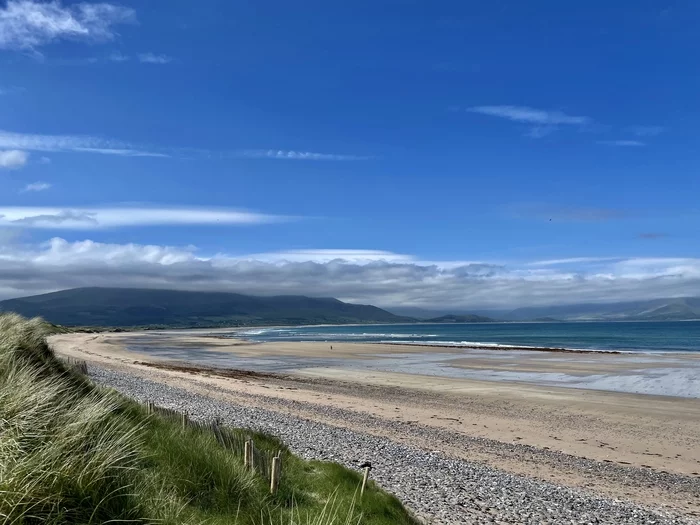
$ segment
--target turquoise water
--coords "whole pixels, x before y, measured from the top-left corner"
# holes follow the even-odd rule
[[[234,335],[256,341],[316,341],[339,342],[365,342],[449,346],[506,348],[513,347],[558,348],[591,350],[655,352],[700,352],[700,322],[592,322],[588,323],[489,323],[467,324],[403,324],[307,327],[252,329],[237,331]]]

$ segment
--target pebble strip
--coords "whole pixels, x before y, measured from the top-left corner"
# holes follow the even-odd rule
[[[335,461],[353,469],[368,459],[373,465],[372,477],[381,487],[394,494],[419,517],[430,523],[447,525],[492,523],[503,524],[645,524],[696,524],[700,522],[624,502],[599,497],[583,491],[510,474],[476,463],[450,458],[437,451],[427,451],[396,443],[386,439],[277,412],[220,401],[136,376],[90,366],[90,375],[96,383],[111,387],[140,402],[151,401],[160,406],[188,413],[194,419],[209,420],[219,417],[223,423],[231,426],[255,429],[279,436],[293,452],[305,458]]]

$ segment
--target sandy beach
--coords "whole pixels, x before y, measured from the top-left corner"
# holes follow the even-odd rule
[[[162,332],[55,335],[49,340],[57,353],[203,394],[266,409],[276,410],[338,426],[352,428],[400,442],[475,461],[506,471],[644,504],[650,502],[693,516],[700,515],[700,501],[694,491],[700,481],[700,402],[697,398],[627,393],[585,388],[542,385],[531,381],[489,380],[364,369],[334,365],[377,359],[402,359],[426,353],[425,347],[346,343],[329,345],[324,343],[255,343],[183,331]],[[648,370],[699,366],[697,355],[678,354],[649,357],[619,355],[512,352],[508,358],[501,352],[452,350],[440,348],[440,360],[473,373],[563,374],[568,377],[637,376]],[[651,474],[687,480],[688,491],[677,488],[684,485],[654,482]],[[223,369],[249,369],[258,373],[227,372]],[[304,366],[278,371],[280,363],[289,368],[301,362]],[[265,370],[266,359],[273,360],[272,370]],[[339,411],[354,417],[338,417]],[[507,454],[499,444],[508,444]]]

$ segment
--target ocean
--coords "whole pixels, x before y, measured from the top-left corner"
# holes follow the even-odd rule
[[[700,322],[691,321],[687,322],[607,322],[503,323],[361,325],[265,328],[237,330],[230,335],[256,341],[306,341],[386,343],[475,348],[559,348],[580,350],[643,352],[700,352]]]
[[[207,366],[286,374],[302,373],[323,374],[323,370],[348,370],[366,373],[387,372],[461,379],[515,382],[539,385],[685,397],[700,398],[700,322],[592,322],[588,323],[494,323],[472,324],[416,324],[243,328],[208,334],[200,330],[132,333],[121,339],[129,351],[165,359]],[[225,352],[209,336],[227,336],[244,339],[254,342],[294,342],[317,341],[331,345],[344,342],[391,343],[406,345],[425,345],[410,352],[397,348],[395,353],[379,346],[376,353],[364,352],[349,355],[329,349],[319,354],[306,355],[302,349],[296,353],[276,352],[274,344],[257,353],[253,344],[240,353],[236,344]],[[622,352],[618,354],[565,354],[528,351],[540,348],[557,348],[587,351]],[[192,336],[201,338],[196,344],[186,340]]]

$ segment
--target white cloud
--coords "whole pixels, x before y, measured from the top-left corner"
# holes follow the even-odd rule
[[[69,151],[124,156],[155,157],[169,157],[166,154],[141,150],[123,142],[87,136],[51,135],[27,134],[0,130],[0,148],[9,148],[34,151],[51,152],[65,152]]]
[[[599,141],[599,144],[621,147],[641,147],[646,145],[645,143],[637,140],[608,140],[604,141]]]
[[[108,155],[112,155],[132,157],[150,157],[165,158],[170,156],[163,153],[145,151],[126,148],[88,147],[74,147],[71,151],[79,152],[103,154]]]
[[[549,266],[564,265],[586,263],[591,263],[615,261],[622,260],[618,257],[577,257],[573,258],[556,259],[537,261],[529,263],[530,266]]]
[[[287,150],[248,150],[240,152],[236,155],[244,157],[253,158],[289,159],[290,160],[320,160],[341,161],[368,160],[373,157],[350,155],[307,152]]]
[[[45,156],[43,156],[39,158],[39,163],[45,165],[51,164],[51,162],[52,162],[50,158]]]
[[[136,15],[132,9],[107,3],[81,3],[64,6],[59,0],[44,2],[32,0],[8,0],[6,6],[0,9],[0,48],[10,49],[31,50],[58,40],[65,39],[91,41],[100,41],[109,40],[115,37],[114,25],[133,21]]]
[[[171,157],[169,153],[178,152],[185,154],[195,154],[205,157],[211,156],[212,151],[189,149],[185,148],[156,151],[147,150],[125,142],[93,136],[67,135],[47,135],[24,133],[18,133],[0,129],[0,148],[47,152],[71,152],[90,153],[131,157],[158,157],[162,158]],[[362,156],[303,152],[287,150],[247,150],[235,152],[218,152],[223,156],[239,158],[260,158],[325,161],[343,161],[368,160],[372,158]]]
[[[251,256],[203,255],[190,247],[126,244],[108,244],[91,241],[71,242],[57,238],[44,244],[27,246],[11,242],[0,246],[0,297],[18,296],[80,286],[124,286],[236,292],[258,294],[299,294],[337,297],[343,300],[389,306],[412,306],[441,309],[500,308],[541,305],[632,300],[700,295],[700,258],[636,258],[601,260],[591,266],[585,261],[577,269],[535,268],[525,265],[420,261],[413,257],[369,250],[310,250],[303,252],[289,252],[280,259],[280,253]]]
[[[96,207],[92,208],[8,207],[0,207],[0,226],[12,226],[30,228],[76,230],[154,225],[186,225],[207,224],[248,225],[280,222],[293,219],[289,217],[262,214],[253,212],[227,209],[181,208]]]
[[[142,53],[138,55],[138,58],[141,63],[156,64],[166,64],[172,62],[172,57],[162,54],[155,54],[150,52],[148,53]]]
[[[4,168],[7,169],[16,169],[22,167],[27,163],[29,156],[27,152],[19,150],[0,150],[0,169]]]
[[[43,182],[37,182],[26,185],[22,192],[38,192],[45,191],[51,188],[52,186],[51,184]],[[0,222],[2,219],[0,217]]]
[[[148,52],[146,53],[140,53],[136,55],[136,57],[140,63],[147,64],[153,64],[160,65],[167,64],[173,61],[173,58],[164,54],[157,54]],[[133,58],[118,51],[116,51],[107,56],[108,61],[120,63],[129,61]],[[94,58],[94,62],[98,61]]]
[[[119,63],[129,61],[130,57],[127,55],[125,55],[118,51],[114,51],[116,52],[112,52],[108,57],[109,62],[110,61]]]
[[[22,234],[22,231],[15,228],[0,228],[0,261],[2,257],[1,253],[2,253],[3,246],[9,246],[14,243],[19,239]]]
[[[555,110],[545,110],[537,109],[525,106],[501,105],[495,105],[493,106],[476,106],[467,108],[467,111],[480,114],[497,117],[513,121],[543,126],[572,125],[586,125],[592,122],[591,118],[584,116],[574,116]]]
[[[350,262],[356,264],[362,264],[379,261],[390,262],[411,262],[415,260],[413,256],[397,254],[391,252],[376,250],[351,250],[321,249],[319,250],[304,250],[286,251],[249,255],[248,259],[279,263],[290,262],[306,262],[327,263],[333,261],[339,261]]]

